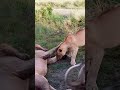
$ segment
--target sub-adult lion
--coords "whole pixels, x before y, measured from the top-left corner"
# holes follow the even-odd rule
[[[106,48],[110,48],[120,45],[120,7],[116,7],[112,9],[104,13],[103,13],[98,17],[92,20],[87,22],[86,37],[86,65],[87,75],[86,80],[87,78],[86,85],[86,90],[98,90],[98,88],[96,82],[97,77],[100,66],[104,55],[104,49]]]
[[[35,50],[35,85],[37,90],[57,90],[53,88],[48,82],[48,81],[45,76],[47,73],[47,64],[55,63],[57,60],[56,56],[55,56],[51,58],[46,59],[48,60],[43,59],[43,55],[44,56],[48,54],[53,53],[55,50],[56,52],[56,50],[59,46],[58,44],[58,46],[48,51],[45,51],[41,49],[42,50]],[[38,45],[36,46],[40,48],[41,48],[41,46],[39,47]]]
[[[58,49],[57,52],[56,57],[57,55],[57,59],[61,59],[63,56],[67,54],[67,55],[71,57],[71,65],[75,65],[77,63],[75,61],[76,57],[79,47],[86,45],[85,44],[85,29],[80,29],[77,33],[73,34],[69,34],[65,39]]]

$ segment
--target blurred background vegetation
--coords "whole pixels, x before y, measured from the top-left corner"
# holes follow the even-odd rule
[[[31,1],[33,0],[24,0],[26,1],[20,0],[1,0],[0,7],[0,43],[6,43],[16,48],[20,51],[24,53],[27,53],[28,54],[32,57],[34,57],[34,2]]]

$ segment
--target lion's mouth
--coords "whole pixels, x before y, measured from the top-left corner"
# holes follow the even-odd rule
[[[57,60],[63,59],[61,58],[64,56],[58,55],[57,55]]]

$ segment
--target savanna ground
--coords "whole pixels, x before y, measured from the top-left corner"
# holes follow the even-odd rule
[[[62,42],[68,33],[74,33],[77,31],[78,27],[82,27],[81,28],[85,26],[84,6],[84,2],[83,0],[81,1],[69,2],[71,1],[66,0],[66,2],[61,2],[60,4],[59,0],[58,1],[58,2],[36,2],[35,7],[36,5],[35,14],[35,21],[36,19],[35,26],[35,43],[42,45],[42,46],[47,48],[50,49],[56,46],[61,42]],[[64,90],[68,87],[65,84],[64,80],[64,76],[67,69],[71,66],[70,64],[70,60],[64,59],[48,66],[48,71],[47,78],[51,85],[57,89],[58,90]],[[80,48],[76,59],[77,63],[79,63],[81,58],[82,60],[86,52],[84,52],[84,47]],[[82,13],[80,14],[82,15],[78,15],[77,11],[78,12]]]

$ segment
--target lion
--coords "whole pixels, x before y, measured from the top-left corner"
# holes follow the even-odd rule
[[[59,45],[56,47],[48,51],[44,51],[44,50],[43,46],[41,49],[41,46],[37,45],[37,48],[38,46],[40,50],[35,50],[35,85],[37,90],[57,90],[55,89],[49,84],[47,78],[46,80],[45,76],[47,73],[47,64],[55,63],[57,60],[56,56],[55,56],[51,58],[46,59],[48,60],[43,59],[43,55],[44,56],[51,53],[55,52],[56,50],[59,46]]]
[[[85,44],[85,29],[80,29],[77,33],[73,34],[69,34],[65,39],[58,49],[56,55],[57,59],[61,59],[63,56],[67,54],[70,58],[71,56],[71,65],[75,65],[77,63],[75,61],[76,57],[79,47],[86,45]]]
[[[16,49],[9,45],[5,43],[1,43],[3,44],[0,44],[0,57],[7,56],[14,56],[24,60],[29,60],[29,55],[25,54],[26,53],[21,53]]]
[[[29,80],[29,76],[30,78],[33,74],[34,76],[34,59],[30,59],[29,61],[29,56],[26,54],[19,52],[18,50],[7,44],[3,44],[5,43],[1,44],[0,45],[0,81],[1,79],[0,84],[0,89],[3,90],[29,90],[29,87],[28,87],[30,83]]]
[[[116,7],[115,7],[107,11],[94,19],[87,22],[86,33],[87,31],[86,40],[87,44],[86,45],[86,69],[87,73],[86,78],[86,90],[98,90],[98,88],[96,82],[97,77],[99,70],[104,54],[104,49],[106,48],[110,48],[120,45],[120,18],[119,20],[120,12],[120,6]]]

